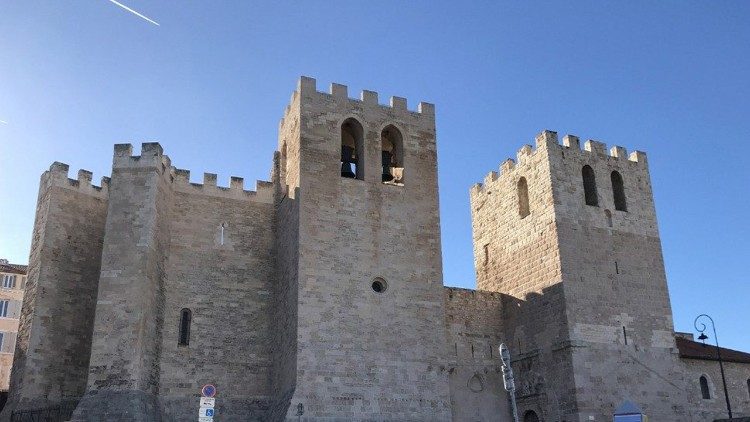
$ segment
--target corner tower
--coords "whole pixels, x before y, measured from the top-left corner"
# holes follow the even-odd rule
[[[303,418],[414,420],[450,421],[450,403],[445,363],[446,336],[442,323],[444,315],[437,181],[434,106],[420,102],[417,112],[408,110],[405,98],[391,97],[390,106],[380,105],[376,92],[364,91],[359,100],[348,98],[347,86],[332,84],[329,93],[317,92],[315,79],[302,77],[280,126],[278,177],[279,237],[279,320],[285,328],[277,339],[283,354],[276,366],[279,397],[284,397],[274,411],[285,415],[288,421]]]
[[[518,161],[504,161],[500,174],[490,172],[483,184],[474,186],[471,192],[475,261],[478,289],[506,293],[506,339],[513,347],[520,380],[524,384],[519,402],[522,412],[533,412],[544,419],[575,421],[606,420],[620,403],[627,399],[635,401],[653,418],[666,421],[677,420],[684,409],[672,408],[670,397],[683,394],[675,367],[673,323],[646,155],[638,151],[627,156],[624,148],[616,146],[607,153],[604,143],[589,140],[581,151],[578,137],[568,135],[559,146],[556,132],[544,131],[536,139],[536,148],[526,145],[518,153]]]

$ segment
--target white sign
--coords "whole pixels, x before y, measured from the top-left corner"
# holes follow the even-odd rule
[[[199,417],[199,418],[198,422],[213,422],[213,417]]]
[[[201,407],[199,410],[199,418],[202,417],[211,417],[211,419],[214,415],[214,408],[212,407]]]
[[[215,398],[203,397],[201,398],[200,399],[200,407],[215,407]]]

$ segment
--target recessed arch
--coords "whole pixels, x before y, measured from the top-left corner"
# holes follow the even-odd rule
[[[611,174],[611,180],[613,192],[614,201],[615,205],[615,209],[621,211],[627,211],[627,203],[625,193],[624,182],[622,177],[620,173],[614,170]]]
[[[354,178],[364,181],[364,170],[365,166],[364,153],[364,132],[362,124],[354,118],[347,118],[341,125],[341,177]]]
[[[402,133],[398,128],[389,123],[381,132],[381,146],[382,182],[403,183],[404,158],[403,137]]]
[[[582,176],[584,191],[585,200],[585,204],[591,206],[598,206],[598,196],[594,171],[590,165],[584,165],[582,169]]]
[[[521,218],[524,218],[530,214],[529,197],[528,189],[528,185],[527,181],[525,177],[521,177],[517,183],[518,209],[519,214]]]
[[[703,375],[701,375],[699,379],[700,388],[701,392],[701,395],[703,399],[711,399],[711,396],[708,381],[707,376]]]
[[[467,386],[469,390],[475,393],[482,392],[485,388],[485,384],[483,378],[480,374],[476,373],[467,381]]]
[[[528,410],[524,413],[523,418],[523,422],[539,422],[540,420],[536,412],[532,410]]]

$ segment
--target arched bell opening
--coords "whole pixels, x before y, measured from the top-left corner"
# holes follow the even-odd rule
[[[404,163],[403,158],[403,137],[400,131],[394,125],[389,125],[381,131],[381,154],[382,174],[381,178],[383,183],[403,184]]]
[[[360,180],[364,180],[364,150],[363,129],[361,124],[353,118],[346,119],[341,127],[341,177],[350,178],[355,178]]]

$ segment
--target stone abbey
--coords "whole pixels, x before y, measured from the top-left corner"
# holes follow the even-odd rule
[[[503,384],[497,346],[505,342],[512,353],[521,421],[611,421],[616,407],[631,401],[654,421],[709,421],[726,416],[724,394],[713,350],[674,330],[646,154],[589,141],[581,148],[578,138],[546,131],[470,190],[477,291],[443,286],[434,105],[423,102],[412,112],[403,98],[392,97],[388,106],[380,104],[376,92],[363,91],[360,99],[350,99],[345,85],[332,84],[329,93],[318,92],[315,80],[302,76],[280,123],[270,180],[246,191],[242,178],[232,177],[228,187],[219,187],[215,174],[205,174],[203,184],[190,183],[189,171],[174,167],[158,143],[144,143],[137,153],[130,144],[115,144],[112,174],[94,187],[91,172],[79,170],[77,179],[68,179],[68,165],[55,162],[41,178],[26,288],[7,405],[0,417],[4,421],[34,409],[59,409],[71,421],[195,421],[201,386],[216,385],[216,421],[512,421],[509,403]],[[724,349],[727,386],[735,416],[750,416],[750,354]]]

